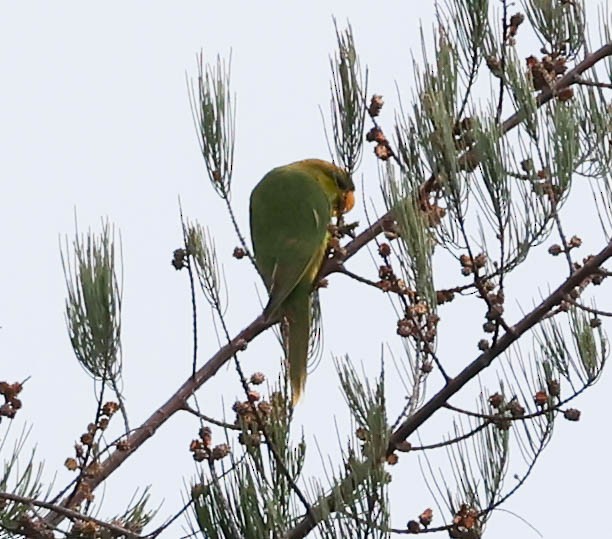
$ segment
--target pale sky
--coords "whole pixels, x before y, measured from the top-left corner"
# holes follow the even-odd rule
[[[171,252],[182,244],[177,202],[180,198],[186,215],[211,228],[228,283],[228,323],[235,334],[260,313],[256,290],[263,290],[250,264],[230,257],[237,242],[221,202],[209,185],[192,123],[185,77],[196,75],[196,54],[202,49],[209,60],[232,53],[232,88],[237,96],[237,128],[233,201],[243,232],[248,235],[248,196],[253,186],[270,168],[306,157],[329,158],[318,106],[327,114],[329,97],[329,56],[336,46],[332,17],[352,23],[362,64],[370,66],[370,93],[381,93],[387,102],[380,121],[391,134],[398,87],[408,102],[413,88],[413,57],[420,58],[419,20],[423,21],[425,39],[431,41],[433,2],[391,1],[379,4],[353,1],[273,2],[3,2],[0,23],[0,132],[2,192],[0,199],[0,247],[6,261],[0,268],[0,380],[15,381],[31,377],[22,394],[24,405],[12,427],[12,437],[25,425],[31,425],[29,443],[45,463],[46,479],[57,473],[56,488],[73,477],[62,465],[96,410],[91,382],[72,355],[64,320],[65,285],[59,253],[60,239],[73,236],[76,213],[80,230],[97,229],[105,216],[121,231],[124,266],[123,350],[125,394],[132,424],[137,426],[173,393],[191,372],[191,313],[187,275],[170,267]],[[526,486],[489,520],[488,535],[500,539],[539,537],[523,520],[547,538],[570,536],[601,537],[612,475],[609,454],[607,398],[612,388],[607,372],[599,384],[571,404],[584,412],[579,424],[558,420],[555,436]],[[296,418],[309,445],[311,471],[321,470],[316,443],[340,467],[336,424],[344,438],[350,427],[331,358],[346,353],[370,375],[379,372],[381,350],[402,359],[402,346],[395,334],[395,320],[387,297],[335,275],[323,297],[326,348],[320,365],[311,376]],[[157,524],[179,507],[195,467],[187,446],[200,427],[195,419],[185,414],[174,417],[95,493],[105,501],[100,516],[112,515],[125,505],[136,488],[151,484],[152,508],[162,503]],[[443,525],[431,494],[424,487],[415,458],[403,456],[392,472],[392,525],[401,528],[428,506],[435,509],[434,525]],[[225,368],[198,393],[201,407],[211,415],[232,417],[231,404],[241,394],[233,367]],[[246,372],[263,371],[273,380],[278,372],[278,348],[270,331],[252,344],[242,358]],[[457,371],[476,356],[477,332],[467,335],[460,319],[446,331],[444,349],[457,357]],[[511,282],[527,293],[524,310],[558,282],[533,266]],[[376,162],[368,146],[355,182],[363,183],[381,211]],[[200,308],[200,365],[219,347],[204,301]],[[375,279],[376,268],[364,250],[349,268]],[[579,221],[568,220],[585,239],[584,256],[603,247]],[[450,430],[450,423],[437,419],[428,444]],[[479,389],[473,383],[464,397],[473,404]],[[365,222],[363,207],[358,203],[352,218]],[[590,39],[593,49],[601,42],[595,29]],[[182,520],[166,537],[181,535]],[[216,443],[224,441],[222,433],[215,429]],[[444,462],[444,451],[431,457]],[[512,464],[507,484],[512,485]]]

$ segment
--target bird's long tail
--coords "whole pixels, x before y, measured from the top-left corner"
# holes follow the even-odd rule
[[[309,290],[302,290],[298,288],[292,292],[286,303],[284,313],[288,323],[288,333],[287,337],[288,351],[289,375],[292,391],[292,403],[295,407],[303,392],[307,376],[308,352],[310,332],[310,297]]]

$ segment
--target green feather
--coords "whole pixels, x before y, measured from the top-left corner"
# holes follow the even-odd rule
[[[306,160],[274,169],[263,178],[251,193],[250,210],[251,233],[256,264],[269,293],[269,300],[264,312],[270,318],[285,318],[287,325],[287,334],[289,373],[295,404],[302,393],[306,379],[311,318],[311,294],[326,251],[328,232],[327,228],[334,214],[342,210],[343,196],[346,191],[352,191],[353,185],[347,173],[333,164],[318,160]]]

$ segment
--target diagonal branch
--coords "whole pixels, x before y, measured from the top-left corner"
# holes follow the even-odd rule
[[[227,344],[218,350],[194,375],[190,376],[176,392],[158,409],[126,438],[121,445],[128,450],[116,450],[101,464],[96,475],[86,480],[86,484],[72,495],[61,502],[60,506],[70,508],[78,506],[83,500],[87,492],[91,492],[96,488],[148,439],[171,417],[177,412],[184,409],[190,396],[206,382],[215,375],[220,368],[237,353],[244,349],[245,345],[274,324],[275,320],[267,320],[262,313],[248,326]],[[342,260],[346,260],[350,258],[383,230],[383,221],[390,218],[384,215],[348,244]],[[57,526],[66,516],[54,511],[48,514],[45,518],[48,523]],[[325,265],[321,273],[321,278],[337,270],[335,263]]]
[[[482,354],[422,407],[406,420],[391,436],[388,453],[392,453],[396,445],[412,433],[474,376],[489,365],[494,360],[493,350],[503,351],[515,341],[517,331],[525,332],[538,322],[545,313],[544,308],[550,309],[561,302],[567,292],[582,281],[585,277],[594,273],[603,262],[612,256],[612,241],[607,247],[566,280],[559,288],[513,328],[513,332],[507,333],[497,342],[495,347]],[[546,88],[537,97],[538,108],[552,99],[560,90],[578,82],[582,73],[591,68],[599,61],[612,55],[612,41],[590,54],[558,80],[553,88]],[[326,514],[336,511],[342,498],[337,495],[347,489],[354,490],[367,476],[352,471],[332,491],[329,495],[322,498],[312,508],[313,513],[321,518]],[[374,237],[382,231],[384,222],[393,218],[390,210],[346,246],[347,259]],[[304,516],[282,539],[302,539],[315,527],[309,516]],[[519,110],[503,122],[501,129],[505,134],[521,123],[525,117],[525,111]],[[477,146],[462,155],[460,163],[473,165],[479,161]],[[324,275],[334,271],[339,271],[343,260],[327,260],[323,273]],[[534,316],[536,310],[540,318]],[[365,242],[361,237],[368,238]]]
[[[232,340],[221,348],[158,409],[126,438],[122,446],[126,450],[115,450],[99,467],[96,474],[85,481],[82,488],[60,503],[62,507],[71,509],[79,505],[88,493],[92,492],[171,417],[177,412],[183,409],[189,397],[207,381],[235,354],[244,349],[245,345],[274,324],[275,320],[267,320],[262,313]],[[507,334],[500,339],[495,347],[480,356],[442,390],[397,429],[391,438],[390,451],[400,441],[413,432],[451,396],[463,386],[473,376],[487,366],[495,357],[492,352],[505,344],[501,351],[517,339],[513,335]],[[350,258],[383,231],[385,222],[393,219],[390,210],[346,245],[344,255],[335,259],[327,260],[321,272],[321,277],[339,271],[341,264]],[[575,83],[580,75],[600,60],[612,54],[612,41],[588,56],[574,68],[559,79],[553,89],[546,89],[538,95],[537,102],[539,106],[551,100],[558,90]],[[551,306],[558,305],[556,294],[562,289],[564,294],[571,289],[570,283],[578,283],[586,276],[591,274],[597,266],[612,255],[612,243],[607,248],[587,263],[575,273],[536,310],[541,308],[544,303],[552,301]],[[292,538],[304,537],[316,524],[307,516],[286,536]],[[517,126],[524,118],[524,112],[519,111],[502,123],[502,129],[505,133]],[[341,492],[354,490],[360,479],[349,475],[339,488]],[[53,510],[44,517],[48,524],[58,525],[66,516]],[[538,321],[529,315],[514,328],[525,331]],[[330,498],[323,501],[330,512],[336,505],[338,490]],[[472,149],[463,156],[464,161],[478,159],[477,149]],[[322,513],[323,504],[318,504],[313,509],[315,514]],[[523,325],[527,319],[532,323],[528,326]]]
[[[417,430],[422,424],[438,410],[444,406],[448,399],[457,393],[464,385],[475,377],[486,368],[498,357],[523,335],[544,319],[547,313],[562,302],[568,294],[590,276],[598,272],[599,267],[606,261],[612,257],[612,240],[605,248],[586,262],[583,267],[575,272],[533,310],[525,316],[497,341],[497,343],[474,360],[466,367],[425,404],[397,428],[391,436],[387,453],[391,454],[395,450],[395,446]]]
[[[51,509],[60,513],[65,517],[70,519],[74,522],[82,521],[86,522],[90,522],[113,533],[117,537],[123,537],[127,539],[140,539],[142,536],[114,523],[109,523],[91,516],[85,515],[79,512],[51,503],[7,492],[0,492],[0,499],[4,502],[10,501],[28,506],[44,508],[45,509]]]
[[[521,336],[544,318],[547,313],[562,301],[570,291],[591,275],[598,272],[600,266],[612,256],[612,240],[601,252],[591,258],[578,270],[568,278],[533,310],[512,327],[512,332],[504,334],[493,347],[482,354],[473,361],[427,402],[397,428],[390,437],[387,454],[392,454],[397,445],[413,433],[438,410],[443,408],[448,399],[458,392],[462,387],[487,367],[504,351]],[[321,519],[326,514],[339,510],[343,494],[352,492],[366,479],[367,474],[359,472],[360,467],[350,473],[334,488],[330,494],[320,499],[312,508],[312,514]],[[283,539],[300,539],[306,536],[314,527],[308,515],[285,535]],[[365,461],[361,466],[368,466]]]
[[[245,345],[271,326],[273,322],[266,320],[262,314],[227,344],[223,346],[193,375],[188,378],[173,395],[123,441],[122,446],[125,450],[116,449],[106,460],[101,463],[95,475],[85,480],[82,488],[66,499],[61,502],[61,506],[71,508],[78,506],[83,500],[88,490],[91,492],[96,488],[164,424],[171,417],[177,412],[184,409],[190,396],[207,381],[214,376],[221,367],[236,353],[244,349]],[[54,511],[45,516],[46,522],[55,526],[63,520],[64,515]]]

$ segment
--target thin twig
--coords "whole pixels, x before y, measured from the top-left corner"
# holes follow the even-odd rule
[[[195,416],[204,421],[218,426],[227,429],[240,431],[243,430],[239,426],[218,420],[210,416],[208,416],[192,408],[188,404],[184,404],[183,410]]]
[[[595,315],[598,316],[608,317],[612,317],[612,312],[605,311],[587,306],[577,302],[568,297],[565,300],[565,302],[577,308]]]
[[[255,260],[253,255],[250,251],[248,247],[247,243],[240,229],[236,218],[231,203],[229,196],[225,196],[224,198],[229,215],[236,234],[243,250],[245,254],[248,258],[257,271],[259,271],[256,265]]]
[[[580,78],[576,81],[576,84],[589,87],[593,87],[607,89],[612,89],[612,83],[608,83],[596,81],[590,81]]]
[[[192,375],[195,375],[197,364],[198,338],[197,308],[195,284],[193,274],[193,270],[191,264],[192,258],[189,252],[189,244],[187,231],[183,214],[182,207],[179,200],[179,211],[182,227],[184,248],[185,250],[187,263],[186,268],[188,273],[190,288],[192,315],[193,354],[192,357]]]
[[[382,291],[380,287],[377,283],[352,272],[348,270],[343,266],[337,272],[357,281]]]
[[[565,255],[568,267],[570,275],[574,268],[574,265],[571,254],[571,248],[567,240],[567,238],[564,232],[560,217],[557,209],[558,207],[556,199],[556,195],[552,194],[550,198],[551,204],[552,206],[553,218],[555,222],[559,236],[561,242],[563,247],[562,251]]]
[[[447,440],[440,442],[427,445],[417,446],[411,446],[409,451],[421,451],[445,447],[449,446],[467,439],[471,437],[485,428],[493,421],[487,420],[470,431],[460,436]]]
[[[50,510],[74,521],[84,521],[91,522],[116,534],[119,536],[131,539],[140,539],[142,536],[118,525],[109,523],[67,508],[63,506],[11,493],[4,492],[0,492],[0,499],[37,507]]]
[[[499,94],[496,112],[496,121],[500,122],[503,109],[503,102],[505,86],[505,77],[507,46],[507,37],[508,27],[507,14],[508,8],[506,0],[502,0],[503,9],[502,18],[502,46],[500,62],[500,66],[501,74],[499,78]]]
[[[176,513],[160,526],[150,533],[144,536],[144,538],[149,539],[153,539],[156,537],[166,529],[182,515],[193,503],[193,498],[190,501],[184,504],[182,508],[177,511]]]

